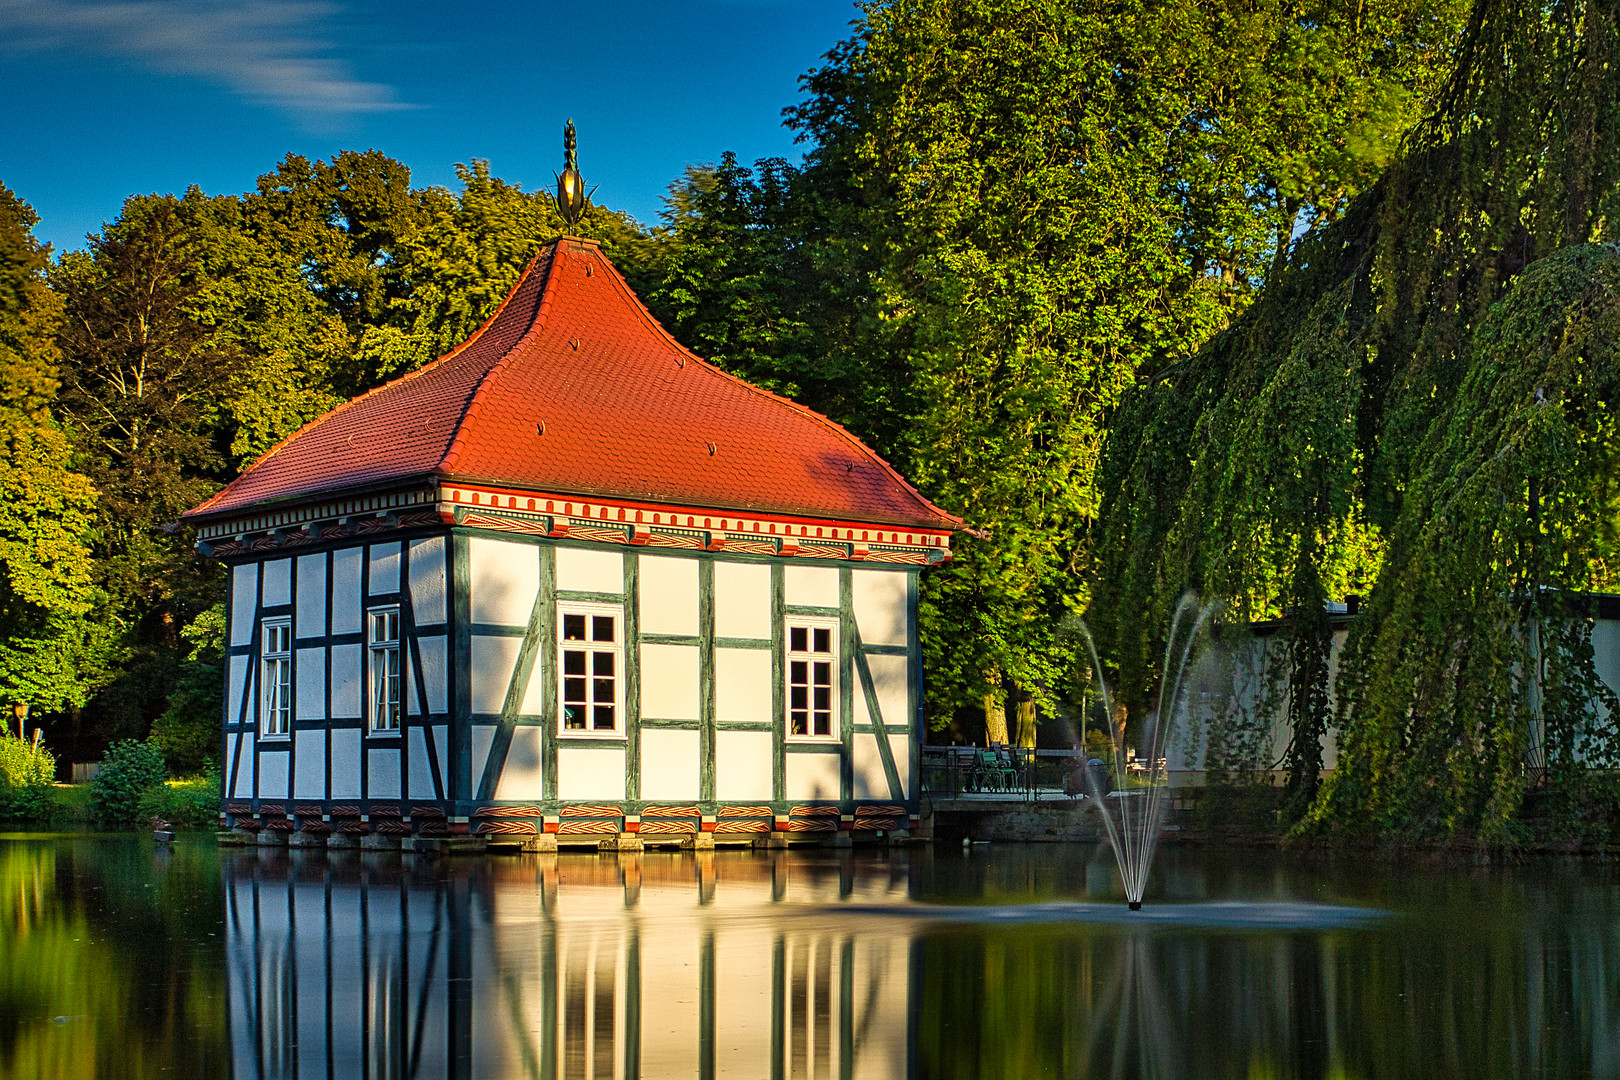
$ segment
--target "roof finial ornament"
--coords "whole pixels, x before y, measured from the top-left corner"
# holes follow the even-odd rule
[[[557,207],[568,226],[574,226],[583,214],[587,200],[582,177],[577,167],[577,141],[573,122],[570,117],[565,125],[564,137],[565,159],[565,168],[557,177]]]

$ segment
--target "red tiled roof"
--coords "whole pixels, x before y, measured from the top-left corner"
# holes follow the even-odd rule
[[[340,406],[279,444],[219,493],[186,516],[217,518],[260,507],[427,476],[557,493],[939,529],[952,529],[960,522],[928,502],[872,451],[837,424],[801,406],[734,378],[686,351],[654,320],[593,242],[564,239],[534,259],[498,311],[462,346],[421,369]]]

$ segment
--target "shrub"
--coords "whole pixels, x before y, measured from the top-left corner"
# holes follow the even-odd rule
[[[153,818],[159,819],[178,829],[208,829],[217,825],[221,807],[219,773],[211,769],[202,775],[165,783],[151,789],[142,797],[140,804],[140,816],[143,820]]]
[[[55,806],[52,795],[56,766],[54,755],[36,740],[31,741],[7,734],[0,736],[0,818],[23,821],[46,822],[52,817]]]
[[[111,745],[103,758],[99,772],[91,782],[91,811],[98,824],[115,826],[135,824],[143,821],[142,800],[146,795],[162,785],[167,777],[167,769],[161,750],[151,743],[125,740]]]

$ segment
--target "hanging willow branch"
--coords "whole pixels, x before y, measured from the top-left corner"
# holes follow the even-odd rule
[[[1146,669],[1145,632],[1187,587],[1200,589],[1250,619],[1287,616],[1293,740],[1286,769],[1311,825],[1500,837],[1522,800],[1528,761],[1557,771],[1606,759],[1615,744],[1594,706],[1607,693],[1592,670],[1589,613],[1578,594],[1611,585],[1619,442],[1612,437],[1620,374],[1613,367],[1619,257],[1607,247],[1620,195],[1620,48],[1614,0],[1529,5],[1480,0],[1457,51],[1457,66],[1398,162],[1340,221],[1302,240],[1281,280],[1231,328],[1188,363],[1129,396],[1112,422],[1103,466],[1097,595],[1089,618],[1104,649]],[[1323,687],[1331,641],[1319,616],[1325,600],[1371,591],[1340,665],[1332,717]],[[1314,789],[1322,732],[1331,722],[1340,728],[1339,770],[1319,794]]]

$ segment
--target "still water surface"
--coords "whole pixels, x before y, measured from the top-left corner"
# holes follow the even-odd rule
[[[398,856],[217,850],[205,839],[158,851],[142,837],[0,837],[0,1077],[434,1078],[439,1077],[926,1077],[1620,1077],[1620,875],[1603,863],[1540,860],[1509,867],[1304,860],[1245,850],[1164,850],[1142,918],[1122,911],[1106,852],[1056,845],[864,854],[571,855],[433,862]]]

